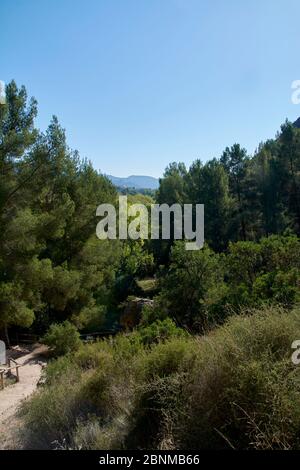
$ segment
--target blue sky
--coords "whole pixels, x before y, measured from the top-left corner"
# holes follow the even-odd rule
[[[0,0],[0,79],[7,82],[13,79],[26,86],[30,95],[34,95],[39,103],[38,128],[45,129],[54,113],[66,129],[69,145],[94,162],[95,167],[106,173],[122,176],[137,174],[160,176],[170,161],[183,161],[188,165],[196,158],[207,159],[220,156],[226,146],[238,141],[252,153],[259,142],[275,135],[281,123],[287,118],[294,121],[300,114],[300,107],[291,103],[291,82],[300,78],[300,0],[30,0],[29,0]]]

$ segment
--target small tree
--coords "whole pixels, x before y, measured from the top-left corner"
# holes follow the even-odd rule
[[[66,321],[61,324],[52,324],[43,339],[43,341],[50,349],[52,354],[56,357],[64,355],[78,350],[81,344],[80,336],[78,331],[74,325],[73,325],[68,321]]]
[[[175,318],[177,323],[181,325],[190,327],[198,325],[198,327],[203,328],[207,318],[210,305],[217,303],[222,296],[224,284],[223,277],[222,256],[215,253],[206,246],[202,249],[198,251],[186,251],[183,242],[177,242],[172,249],[171,256],[171,262],[167,274],[160,281],[161,292],[155,300],[155,309],[162,310]],[[165,317],[162,314],[160,318]]]

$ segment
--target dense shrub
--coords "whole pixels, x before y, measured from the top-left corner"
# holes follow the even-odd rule
[[[81,377],[81,370],[68,354],[51,360],[48,363],[47,367],[43,369],[41,383],[48,385],[56,385],[62,378],[69,377],[73,378],[74,376]]]
[[[247,312],[243,315],[231,317],[224,325],[201,337],[172,337],[146,345],[138,332],[83,346],[76,353],[52,362],[46,370],[46,384],[26,405],[24,411],[24,430],[28,447],[44,447],[63,446],[67,448],[108,449],[140,448],[181,449],[231,448],[240,449],[300,449],[300,377],[298,368],[291,362],[291,343],[300,337],[300,310],[288,311],[269,308],[262,311]]]
[[[291,309],[300,302],[300,239],[295,236],[282,236],[274,235],[256,242],[252,241],[242,241],[230,243],[226,253],[218,254],[206,247],[198,251],[187,252],[183,243],[177,241],[172,248],[170,258],[170,263],[162,273],[159,282],[160,292],[154,299],[153,305],[143,308],[142,324],[148,325],[157,320],[163,320],[169,317],[174,317],[179,325],[183,325],[195,333],[204,333],[209,329],[221,324],[233,313],[240,313],[246,308],[262,308],[269,305],[279,305],[285,308]]]
[[[20,414],[24,416],[25,424],[24,428],[21,432],[21,438],[25,447],[39,449],[55,448],[57,442],[62,445],[76,426],[77,421],[86,410],[83,408],[83,404],[80,400],[80,392],[83,377],[77,374],[77,371],[72,375],[72,363],[67,375],[62,375],[60,379],[50,384],[43,387],[41,391],[34,394],[32,399],[24,404]]]
[[[186,333],[184,329],[178,328],[173,320],[169,318],[164,319],[166,320],[157,320],[147,326],[144,326],[139,329],[139,333],[142,341],[145,345],[157,342],[164,341],[172,337],[177,337],[184,336]]]
[[[208,337],[199,339],[199,347],[196,361],[190,375],[191,379],[184,388],[184,396],[187,401],[184,411],[176,421],[179,445],[198,448],[237,448],[276,449],[299,448],[300,412],[300,380],[299,371],[291,362],[291,345],[295,338],[300,337],[300,310],[289,313],[269,309],[249,316],[235,317],[230,319],[227,324],[213,332]]]
[[[137,386],[133,404],[133,409],[131,414],[128,419],[128,430],[125,442],[126,447],[133,448],[160,448],[163,441],[170,443],[171,439],[170,432],[170,416],[173,416],[179,410],[180,404],[180,391],[185,380],[187,372],[192,366],[193,361],[195,357],[195,350],[193,341],[187,337],[174,337],[165,342],[159,343],[148,350],[146,355],[138,358],[136,371],[137,375]]]
[[[183,242],[177,241],[172,248],[169,267],[166,275],[162,275],[159,281],[161,290],[154,303],[154,314],[157,312],[159,319],[163,319],[167,316],[171,316],[175,318],[178,324],[187,327],[195,326],[203,331],[207,324],[207,315],[210,304],[218,302],[222,294],[224,286],[223,279],[223,266],[222,257],[214,252],[207,246],[200,250],[187,251]],[[146,311],[144,317],[149,316],[150,311]]]
[[[52,324],[43,339],[43,342],[49,347],[52,354],[57,357],[68,353],[73,352],[79,349],[81,343],[80,336],[76,327],[66,320],[63,324]]]
[[[295,236],[289,236],[283,237],[274,235],[267,238],[262,238],[259,243],[251,242],[244,242],[230,243],[228,255],[226,257],[225,267],[227,286],[227,293],[223,301],[234,307],[252,306],[260,306],[264,303],[280,304],[285,307],[290,308],[300,300],[300,291],[299,287],[300,271],[300,244],[299,239]]]

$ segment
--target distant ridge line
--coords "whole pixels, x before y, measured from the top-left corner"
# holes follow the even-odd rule
[[[143,175],[133,175],[126,177],[118,177],[111,175],[106,175],[107,178],[116,186],[123,188],[147,189],[155,190],[158,189],[159,183],[159,179],[154,177]]]

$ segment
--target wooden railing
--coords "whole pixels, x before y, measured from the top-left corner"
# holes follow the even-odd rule
[[[12,336],[11,341],[11,343],[14,344],[30,344],[38,342],[39,338],[38,335],[29,333],[16,333]]]
[[[98,332],[89,333],[83,334],[80,335],[80,337],[83,341],[94,340],[98,339],[99,338],[103,338],[116,335],[118,332],[118,330],[112,329],[105,329],[107,330],[102,330]]]
[[[3,390],[5,385],[4,380],[4,374],[11,375],[13,370],[16,370],[16,382],[18,382],[20,381],[19,372],[19,368],[22,366],[14,360],[15,359],[9,358],[7,365],[9,366],[4,369],[0,369],[0,389],[2,389]]]

